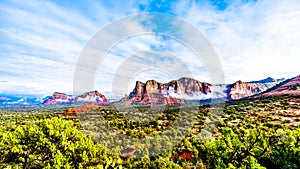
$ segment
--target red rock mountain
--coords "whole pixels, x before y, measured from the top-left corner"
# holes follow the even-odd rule
[[[277,86],[276,86],[269,91],[266,92],[261,95],[264,96],[271,96],[288,95],[300,95],[300,75],[293,78],[287,80],[281,84]]]
[[[108,103],[109,102],[105,96],[97,91],[89,91],[91,92],[86,92],[80,96],[75,97],[75,101],[80,102],[87,102],[100,104],[104,103]]]
[[[258,81],[246,82],[238,81],[230,85],[227,85],[227,99],[232,100],[230,99],[236,100],[234,99],[239,99],[262,93],[273,87],[277,85],[281,82],[285,80],[283,79],[275,79],[268,77],[268,78]]]
[[[190,78],[184,77],[177,80],[173,80],[167,83],[161,83],[154,80],[149,80],[145,83],[137,81],[134,88],[130,94],[124,97],[119,101],[124,102],[131,104],[166,104],[170,105],[177,104],[183,104],[190,100],[203,100],[212,99],[225,98],[229,100],[242,98],[250,96],[264,92],[269,89],[273,87],[283,81],[282,79],[277,80],[270,78],[264,79],[259,81],[247,82],[238,81],[232,84],[227,85],[225,84],[213,85]],[[97,91],[91,91],[83,94],[79,96],[72,96],[62,93],[56,92],[52,94],[52,96],[44,101],[44,104],[78,103],[77,102],[85,103],[104,104],[109,102],[105,96]],[[294,81],[281,88],[277,89],[276,92],[283,91],[287,92],[286,89],[295,89],[292,91],[288,90],[288,93],[295,92],[299,92],[300,85],[299,84],[300,77],[298,75]]]
[[[87,103],[102,104],[109,103],[109,102],[105,96],[97,91],[89,91],[91,92],[87,92],[79,96],[71,96],[63,93],[55,92],[54,92],[50,98],[45,100],[43,103],[44,104],[58,104],[71,103],[82,102]]]
[[[144,83],[137,81],[135,87],[131,93],[123,98],[122,101],[127,101],[130,103],[154,104],[182,104],[185,102],[184,101],[181,96],[183,94],[187,94],[191,95],[196,92],[200,93],[207,94],[211,92],[210,87],[211,85],[207,83],[203,83],[194,79],[185,77],[184,77],[177,80],[173,80],[167,83],[160,83],[154,80],[149,80],[145,83]]]
[[[238,81],[233,84],[228,86],[229,91],[228,94],[228,98],[233,100],[242,98],[254,95],[266,90],[259,87],[258,84],[254,83],[247,83],[240,81]]]
[[[129,103],[154,104],[182,104],[188,100],[202,100],[218,98],[225,98],[229,100],[239,99],[261,93],[274,86],[283,80],[282,79],[276,80],[272,78],[267,78],[259,81],[247,82],[238,81],[232,84],[226,85],[212,85],[208,83],[203,82],[190,78],[184,77],[177,80],[173,80],[167,83],[160,83],[154,80],[149,80],[145,83],[137,81],[135,86],[132,92],[128,95],[121,99],[122,102],[126,101]],[[212,94],[214,91],[214,97]]]

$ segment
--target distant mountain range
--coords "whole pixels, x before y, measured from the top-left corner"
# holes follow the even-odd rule
[[[97,91],[89,91],[91,92],[86,92],[81,95],[77,96],[68,95],[64,93],[56,92],[55,92],[50,96],[49,96],[42,98],[38,98],[34,96],[14,95],[0,95],[0,105],[8,105],[6,106],[13,105],[21,105],[19,106],[26,105],[34,105],[41,104],[52,105],[65,104],[86,103],[101,104],[105,104],[109,103],[109,100],[102,94]]]
[[[196,101],[216,99],[221,99],[232,100],[244,98],[246,97],[260,94],[264,96],[269,96],[287,94],[300,94],[300,76],[289,79],[276,79],[269,77],[265,79],[257,81],[243,82],[239,80],[232,84],[218,84],[214,85],[187,77],[183,77],[179,79],[171,81],[167,83],[161,83],[154,80],[149,80],[145,83],[137,81],[135,87],[129,94],[124,96],[119,102],[130,104],[182,104],[187,103],[190,101]],[[34,96],[18,95],[0,94],[0,105],[4,105],[8,106],[13,105],[25,105],[44,104],[49,105],[68,104],[83,103],[102,104],[106,104],[113,100],[113,98],[107,99],[105,95],[97,91],[90,91],[77,96],[70,95],[64,94],[66,93],[55,92],[50,96],[42,98],[38,98]],[[105,94],[110,95],[107,92]]]
[[[43,102],[43,99],[35,96],[29,95],[23,95],[7,94],[0,94],[0,105],[26,105],[39,104]]]
[[[197,80],[188,77],[184,77],[177,80],[173,80],[167,83],[160,83],[154,80],[149,80],[145,83],[137,81],[135,86],[132,92],[127,96],[121,99],[121,101],[126,102],[130,104],[134,103],[139,104],[182,104],[190,100],[201,100],[218,99],[223,98],[227,100],[231,100],[238,99],[254,95],[266,91],[266,90],[275,86],[285,79],[278,79],[268,78],[258,81],[246,82],[238,81],[232,84],[221,84],[213,85],[205,82],[201,82]]]

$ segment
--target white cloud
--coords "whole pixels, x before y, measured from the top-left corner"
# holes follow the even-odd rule
[[[299,73],[299,65],[298,67],[300,48],[300,21],[300,2],[295,0],[281,1],[258,1],[255,3],[245,3],[237,2],[230,5],[223,11],[218,11],[208,4],[201,4],[193,3],[186,15],[187,20],[198,27],[207,37],[214,47],[220,58],[225,74],[227,82],[232,82],[239,79],[247,81],[264,78],[268,76],[272,76],[276,78],[294,76]],[[183,12],[176,8],[178,13]]]
[[[100,88],[108,91],[112,90],[113,82],[113,78],[123,78],[130,79],[130,84],[121,84],[129,87],[128,91],[131,91],[136,80],[144,82],[150,79],[153,79],[164,83],[184,76],[188,76],[203,80],[204,81],[209,81],[208,75],[203,66],[202,62],[194,54],[190,49],[174,39],[166,39],[159,36],[154,36],[150,34],[138,36],[129,38],[115,46],[99,66],[96,76],[95,83],[96,88]]]
[[[138,2],[114,1],[113,5],[109,2],[89,1],[87,6],[67,7],[47,1],[33,1],[29,4],[16,1],[11,1],[0,6],[0,49],[0,66],[1,81],[8,81],[0,84],[0,92],[15,90],[19,87],[33,93],[47,92],[51,91],[72,92],[74,70],[79,55],[85,44],[96,32],[110,23],[129,14],[139,13]],[[224,11],[218,10],[208,2],[182,1],[172,3],[172,13],[185,19],[204,33],[213,46],[219,57],[224,70],[226,81],[230,83],[240,79],[244,81],[258,80],[270,76],[277,78],[294,76],[299,74],[300,31],[300,2],[296,0],[274,1],[263,0],[255,2],[245,3],[241,1],[232,2]],[[164,39],[160,36],[155,36],[148,34],[141,35],[123,39],[112,48],[99,68],[94,84],[95,88],[101,91],[110,90],[113,76],[118,67],[130,56],[138,52],[155,48],[163,50],[177,56],[189,69],[198,80],[209,82],[210,78],[204,67],[203,63],[185,46],[175,40],[169,39]],[[146,31],[147,28],[133,20],[127,27],[120,27],[109,31],[101,41],[109,41],[118,38],[121,32]],[[135,79],[143,81],[148,78],[155,78],[162,77],[160,80],[167,76],[160,76],[159,70],[138,74]],[[193,37],[194,33],[190,31],[189,37],[197,42],[197,37]],[[141,59],[147,59],[146,55]]]
[[[0,71],[2,79],[9,83],[0,83],[0,93],[16,90],[15,92],[22,92],[21,89],[31,89],[26,91],[30,93],[40,93],[43,89],[45,94],[50,94],[49,91],[53,91],[72,92],[73,80],[74,71],[77,59],[87,40],[93,36],[95,32],[110,22],[117,19],[130,11],[135,12],[132,10],[133,3],[125,3],[118,6],[113,10],[106,7],[100,2],[90,1],[89,11],[79,10],[57,5],[53,2],[45,1],[33,1],[30,3],[26,3],[15,1],[9,1],[0,6],[1,13],[0,18],[1,25],[0,32],[1,42],[0,46],[2,51],[0,60],[1,66]],[[129,7],[121,12],[120,7]],[[42,90],[37,92],[37,88]],[[88,11],[92,14],[87,15]]]

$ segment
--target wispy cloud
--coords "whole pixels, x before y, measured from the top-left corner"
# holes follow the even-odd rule
[[[240,0],[228,5],[228,7],[221,11],[217,9],[209,3],[201,4],[194,2],[187,6],[189,12],[185,13],[185,18],[190,22],[198,27],[206,36],[213,45],[219,56],[228,82],[232,82],[239,79],[247,81],[254,79],[259,79],[268,76],[272,76],[277,78],[297,75],[299,72],[297,61],[299,62],[299,51],[300,42],[299,38],[300,34],[299,30],[300,23],[295,20],[300,20],[300,2],[295,0],[289,0],[285,1],[261,1],[244,3]],[[183,10],[178,6],[173,9],[182,14]]]
[[[68,4],[56,4],[50,1],[32,1],[29,3],[14,1],[4,1],[0,7],[1,12],[0,17],[1,26],[0,31],[1,42],[0,45],[1,50],[0,57],[1,69],[0,67],[1,77],[10,83],[2,84],[0,93],[9,91],[12,92],[21,92],[22,88],[32,89],[25,92],[36,94],[35,87],[41,88],[45,93],[51,91],[57,91],[72,92],[73,78],[74,71],[77,59],[87,40],[96,33],[100,29],[110,22],[136,10],[129,11],[133,8],[133,3],[120,4],[116,9],[112,5],[104,4],[94,1],[90,1],[84,5],[88,6],[87,12],[79,6],[69,7]],[[122,7],[128,7],[128,11],[117,11]]]
[[[299,74],[300,32],[300,2],[296,0],[290,0],[282,1],[278,0],[270,1],[265,0],[257,1],[235,1],[218,4],[208,0],[192,1],[141,1],[137,2],[133,1],[127,2],[119,0],[115,1],[87,1],[77,4],[66,1],[33,1],[27,3],[12,0],[0,2],[0,65],[0,73],[1,77],[0,92],[25,92],[35,94],[48,94],[53,91],[72,92],[74,72],[78,57],[88,41],[98,31],[113,21],[129,15],[141,12],[159,12],[166,13],[181,17],[195,26],[206,36],[219,56],[227,82],[233,82],[240,79],[245,81],[256,80],[271,76],[276,78],[293,76]],[[145,34],[125,39],[114,46],[109,52],[99,67],[95,79],[95,89],[102,91],[111,90],[113,79],[120,65],[128,58],[142,51],[158,50],[170,53],[182,61],[189,69],[193,76],[201,81],[209,81],[209,76],[204,65],[194,54],[190,49],[174,39],[156,35]],[[152,78],[164,82],[169,76],[157,70],[143,72],[135,77],[132,81]],[[99,40],[104,41],[117,37],[120,30],[125,32],[134,29],[148,29],[142,24],[132,22],[131,27],[124,27],[108,32],[106,38]],[[198,38],[191,31],[187,38]],[[148,56],[143,55],[139,58],[147,62]],[[159,59],[157,63],[163,63]]]

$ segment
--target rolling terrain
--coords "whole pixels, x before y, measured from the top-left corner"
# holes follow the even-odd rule
[[[300,96],[295,94],[287,96],[285,92],[272,97],[266,93],[262,95],[227,101],[223,107],[216,105],[206,105],[186,107],[175,105],[167,107],[139,105],[133,109],[129,107],[115,109],[114,104],[106,104],[99,106],[88,104],[82,106],[41,109],[32,110],[30,109],[0,110],[0,121],[1,125],[0,132],[0,168],[41,168],[49,166],[63,167],[67,165],[73,168],[102,168],[154,168],[158,166],[162,168],[227,168],[231,167],[280,169],[281,168],[298,168],[300,156],[299,142],[300,138]],[[189,124],[187,128],[179,128],[184,124]],[[276,91],[282,87],[285,83],[281,86],[277,86]],[[163,134],[168,132],[168,138]],[[135,142],[133,138],[140,140]],[[183,131],[185,135],[181,136]]]

